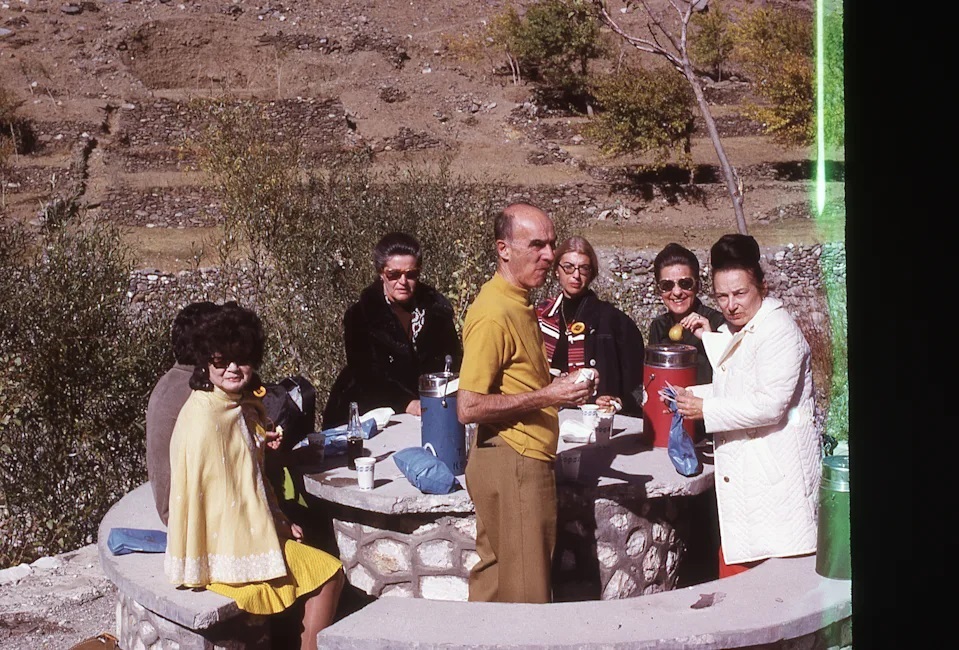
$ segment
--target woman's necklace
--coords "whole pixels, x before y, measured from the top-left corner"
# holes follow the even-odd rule
[[[566,308],[567,300],[564,295],[564,299],[561,305],[561,314],[564,326],[568,336],[573,336],[581,334],[585,331],[585,324],[578,320],[580,314],[583,308],[585,301],[585,296],[581,297],[575,311],[572,321],[569,320],[566,314]]]

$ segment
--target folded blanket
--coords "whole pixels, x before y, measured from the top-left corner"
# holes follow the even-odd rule
[[[167,545],[167,532],[157,530],[126,528],[111,528],[107,542],[108,548],[113,555],[122,555],[134,552],[163,553]]]

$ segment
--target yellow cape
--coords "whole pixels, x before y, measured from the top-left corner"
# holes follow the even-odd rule
[[[170,447],[171,479],[168,541],[164,566],[166,576],[173,584],[194,587],[205,586],[214,582],[237,584],[268,580],[288,575],[274,518],[284,521],[263,472],[263,438],[256,434],[264,415],[260,401],[214,388],[212,392],[194,390],[180,412],[172,436]]]

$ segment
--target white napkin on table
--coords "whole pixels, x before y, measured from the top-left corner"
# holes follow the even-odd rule
[[[588,443],[595,439],[595,433],[587,426],[581,422],[574,420],[566,420],[561,423],[560,430],[561,439],[565,442],[570,443]]]

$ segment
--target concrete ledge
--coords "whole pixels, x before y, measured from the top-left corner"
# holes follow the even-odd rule
[[[113,556],[106,545],[111,528],[120,527],[166,530],[156,511],[150,484],[146,483],[127,494],[111,508],[99,524],[97,545],[100,563],[106,577],[115,584],[120,592],[152,612],[183,627],[193,630],[206,630],[221,622],[245,613],[238,608],[235,601],[213,592],[202,590],[178,589],[169,583],[163,571],[164,553],[134,553],[118,556]]]
[[[554,648],[638,649],[688,648],[711,649],[742,648],[796,639],[847,623],[852,615],[851,582],[826,579],[815,573],[815,556],[769,560],[743,574],[682,589],[629,599],[536,605],[488,603],[466,603],[383,597],[324,630],[319,636],[320,647],[333,649],[386,648],[393,650],[433,647],[483,649],[490,648],[522,648],[526,650]]]

